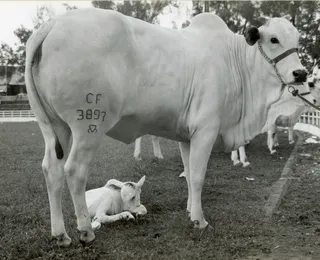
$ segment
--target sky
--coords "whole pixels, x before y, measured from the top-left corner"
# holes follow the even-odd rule
[[[13,32],[21,25],[32,30],[33,26],[33,19],[36,14],[37,8],[43,5],[47,5],[54,10],[55,13],[58,14],[63,13],[65,9],[61,3],[67,3],[70,5],[74,5],[80,8],[92,7],[91,1],[23,1],[6,1],[0,0],[0,42],[4,42],[8,44],[12,47],[19,41]],[[188,17],[188,6],[190,9],[191,1],[179,1],[181,6],[179,9],[172,7],[166,7],[163,12],[163,14],[159,16],[159,20],[161,25],[167,27],[173,27],[172,21],[174,21],[179,29],[184,21],[185,22]]]

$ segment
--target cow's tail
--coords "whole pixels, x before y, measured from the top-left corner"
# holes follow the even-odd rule
[[[56,134],[50,122],[49,116],[46,112],[42,103],[34,81],[32,70],[32,66],[37,66],[40,61],[42,52],[42,44],[54,26],[56,20],[52,19],[45,23],[35,32],[32,35],[28,40],[26,47],[26,55],[25,78],[27,91],[30,104],[36,116],[41,128],[47,132],[51,133],[55,138],[56,142],[55,145],[55,149],[56,155],[58,159],[62,159],[64,155],[63,150]]]

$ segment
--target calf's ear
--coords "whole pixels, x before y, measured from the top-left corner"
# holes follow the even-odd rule
[[[142,187],[143,183],[144,185],[145,180],[145,176],[143,176],[139,181],[137,185],[138,187]]]
[[[255,44],[260,38],[260,36],[259,29],[256,27],[250,27],[245,30],[244,35],[246,42],[251,46]]]
[[[123,187],[124,183],[124,182],[119,181],[115,179],[111,179],[106,183],[105,187],[111,187],[115,189],[121,189]]]

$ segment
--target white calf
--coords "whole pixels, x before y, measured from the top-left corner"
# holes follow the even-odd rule
[[[160,159],[163,159],[163,156],[161,152],[160,143],[159,144],[160,137],[154,136],[152,135],[151,137],[153,146],[154,156]],[[137,160],[141,160],[140,154],[141,152],[141,141],[142,137],[136,138],[135,143],[134,158]]]
[[[93,218],[91,224],[93,229],[97,229],[101,227],[101,224],[114,222],[123,219],[130,220],[135,218],[131,213],[138,215],[143,215],[147,213],[146,207],[140,204],[140,198],[141,188],[145,180],[145,176],[143,176],[138,183],[130,182],[123,182],[113,179],[108,181],[105,186],[99,188],[86,191],[85,195],[90,217]]]

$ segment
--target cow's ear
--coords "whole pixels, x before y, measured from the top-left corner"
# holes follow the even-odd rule
[[[145,176],[143,176],[139,181],[137,185],[138,187],[142,187],[143,183],[144,185],[145,180]]]
[[[244,37],[245,37],[247,43],[251,46],[255,44],[260,38],[260,36],[259,29],[256,27],[250,27],[246,29],[244,33]]]

